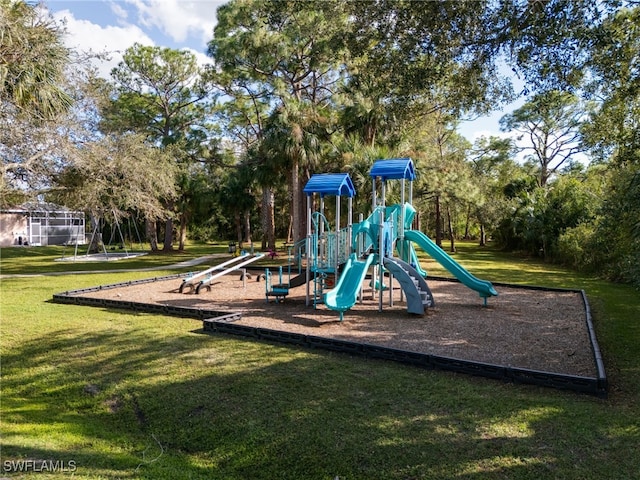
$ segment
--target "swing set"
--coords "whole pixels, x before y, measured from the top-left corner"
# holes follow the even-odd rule
[[[127,245],[121,224],[113,211],[113,217],[114,221],[111,230],[110,238],[108,244],[104,244],[101,224],[103,227],[104,219],[100,218],[95,219],[94,225],[88,246],[84,255],[78,253],[80,243],[77,235],[74,247],[74,252],[73,256],[65,257],[67,244],[62,255],[61,261],[110,261],[138,257],[146,254],[146,252],[133,252],[133,240],[132,223],[138,241],[137,244],[140,250],[143,245],[136,221],[132,221],[131,218],[127,218],[127,226],[129,242],[129,249]],[[101,250],[99,253],[91,253],[91,247],[96,243]],[[120,241],[117,246],[113,243],[117,233]],[[122,251],[116,252],[116,248]]]

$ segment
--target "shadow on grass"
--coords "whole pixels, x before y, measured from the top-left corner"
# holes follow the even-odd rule
[[[601,428],[590,425],[606,414],[596,401],[580,402],[580,407],[568,412],[564,395],[545,391],[533,396],[535,389],[503,385],[375,361],[215,336],[188,335],[161,338],[137,327],[125,327],[114,322],[114,330],[95,332],[59,331],[24,344],[3,357],[3,421],[7,434],[3,436],[3,458],[74,459],[80,474],[117,478],[297,479],[302,478],[463,478],[470,479],[535,478],[606,475],[616,461],[617,473],[631,475],[636,465],[624,464],[630,444],[624,436],[610,436],[608,427],[624,430],[624,423]],[[585,427],[575,427],[578,417]],[[48,434],[47,442],[36,438]]]

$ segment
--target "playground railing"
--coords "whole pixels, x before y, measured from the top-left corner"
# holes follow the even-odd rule
[[[304,238],[287,247],[289,250],[288,252],[290,265],[294,265],[297,266],[298,274],[302,273],[302,271],[307,254],[307,240],[308,239]]]
[[[352,227],[349,226],[342,229],[338,232],[338,264],[342,265],[342,264],[346,263],[350,255]]]
[[[335,258],[335,233],[331,232],[325,232],[320,234],[315,235],[313,247],[314,247],[314,253],[313,264],[315,269],[325,271],[330,270],[333,266],[335,262],[331,261]]]

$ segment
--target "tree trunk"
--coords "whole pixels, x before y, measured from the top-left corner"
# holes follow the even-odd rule
[[[300,186],[299,171],[299,159],[294,157],[291,173],[291,185],[292,207],[292,213],[293,217],[292,226],[292,240],[295,242],[301,239],[303,232],[301,231],[302,225],[300,211],[300,191],[299,184]]]
[[[465,225],[465,230],[463,238],[466,240],[468,240],[470,236],[469,232],[470,228],[471,207],[471,205],[468,205],[466,214]]]
[[[102,233],[100,227],[100,218],[92,215],[91,220],[92,236],[91,236],[87,251],[90,253],[95,253],[99,251],[102,243]]]
[[[235,225],[236,229],[236,237],[238,244],[239,248],[240,246],[241,248],[243,240],[242,229],[241,213],[239,211],[234,214]]]
[[[167,252],[172,251],[173,247],[173,227],[174,223],[172,218],[168,218],[165,223],[165,227],[163,247],[163,251]]]
[[[483,223],[481,223],[480,226],[480,246],[486,246],[486,234],[485,227]]]
[[[181,213],[180,217],[179,240],[179,250],[182,251],[185,249],[185,245],[187,233],[187,217],[188,216],[183,213]]]
[[[145,224],[146,234],[149,241],[151,250],[154,252],[158,252],[158,245],[157,228],[156,221],[151,219],[146,219]]]
[[[440,198],[438,194],[435,197],[435,234],[436,238],[435,239],[435,243],[442,249],[442,221],[440,207]]]
[[[451,254],[456,252],[455,241],[455,236],[452,224],[451,213],[448,203],[446,209],[447,213],[448,231],[448,232],[450,239],[450,250]]]
[[[275,196],[272,187],[263,187],[262,198],[262,210],[261,214],[263,237],[262,249],[275,249]]]
[[[171,200],[167,204],[167,210],[171,216],[167,219],[165,223],[165,227],[163,247],[163,251],[168,252],[173,250],[173,244],[174,238],[173,234],[174,222],[173,215],[175,208],[175,201]]]
[[[253,243],[252,242],[251,221],[251,215],[249,210],[245,211],[243,216],[244,224],[244,238],[243,242],[249,244]]]

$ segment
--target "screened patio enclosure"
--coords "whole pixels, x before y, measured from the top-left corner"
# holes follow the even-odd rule
[[[56,205],[46,204],[38,204],[0,210],[0,247],[17,246],[33,246],[86,244],[85,223],[85,217],[84,212],[74,211]]]

